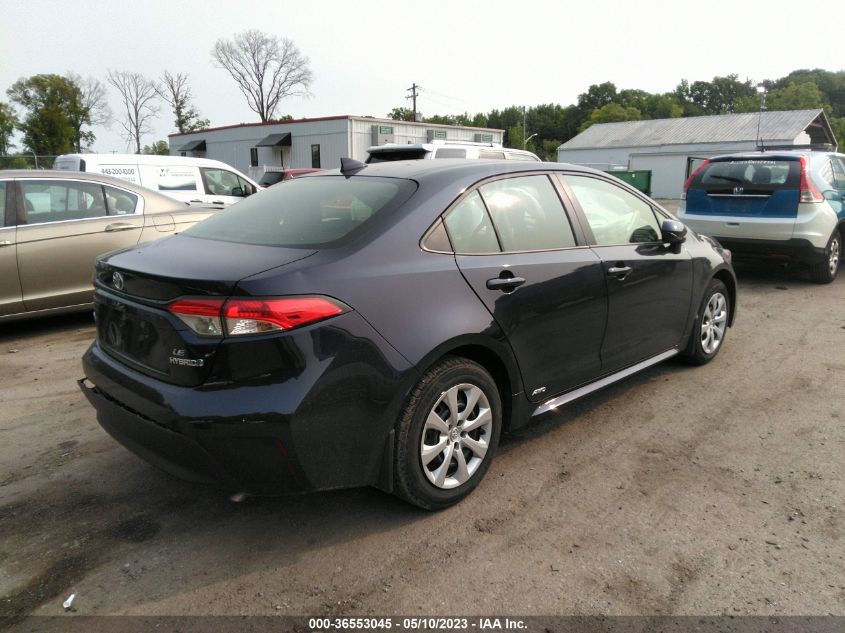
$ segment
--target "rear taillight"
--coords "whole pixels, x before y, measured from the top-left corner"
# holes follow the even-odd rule
[[[814,185],[809,175],[809,166],[807,157],[801,155],[800,159],[801,165],[800,190],[800,196],[799,201],[802,203],[819,203],[824,201],[823,196]]]
[[[228,336],[239,336],[289,330],[309,324],[347,312],[349,308],[343,304],[330,298],[321,296],[299,296],[291,297],[248,299],[233,298],[227,301],[222,299],[189,299],[176,301],[167,308],[196,333],[202,336],[219,336],[224,333]]]
[[[176,316],[196,333],[202,336],[221,336],[223,332],[221,314],[225,299],[185,299],[176,301],[168,306],[168,310]]]
[[[705,160],[692,172],[687,180],[684,185],[682,194],[681,195],[681,200],[686,200],[687,195],[687,191],[696,175],[706,166],[712,161],[708,160]]]

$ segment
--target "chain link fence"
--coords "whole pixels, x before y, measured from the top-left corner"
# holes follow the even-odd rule
[[[46,155],[22,154],[4,155],[0,155],[0,169],[51,169],[56,155]]]

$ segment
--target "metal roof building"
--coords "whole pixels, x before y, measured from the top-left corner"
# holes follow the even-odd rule
[[[363,161],[367,159],[367,147],[389,143],[425,143],[437,139],[446,141],[457,140],[491,143],[502,143],[504,130],[400,121],[362,116],[343,115],[286,121],[241,124],[207,129],[188,133],[176,133],[169,135],[170,155],[196,156],[220,160],[258,180],[265,171],[283,168],[339,168],[341,156]]]
[[[705,158],[720,154],[757,150],[758,146],[809,145],[829,144],[836,147],[836,140],[823,110],[776,111],[595,124],[557,148],[558,161],[591,166],[603,170],[651,170],[651,194],[658,198],[679,198],[688,175]]]

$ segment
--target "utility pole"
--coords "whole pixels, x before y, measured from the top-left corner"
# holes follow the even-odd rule
[[[417,107],[416,102],[419,88],[421,87],[414,83],[413,83],[411,87],[406,90],[412,94],[406,96],[406,99],[412,99],[412,121],[416,122],[417,118]]]

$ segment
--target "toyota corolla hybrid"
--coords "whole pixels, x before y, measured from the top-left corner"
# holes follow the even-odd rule
[[[287,181],[222,212],[176,236],[100,257],[95,274],[97,339],[84,355],[82,388],[106,430],[135,453],[178,476],[246,492],[269,493],[374,485],[428,510],[446,507],[468,495],[486,474],[502,432],[677,354],[699,365],[717,356],[736,310],[736,283],[728,251],[689,230],[638,191],[598,171],[568,165],[476,160],[404,161],[366,165],[345,160],[342,168]]]

